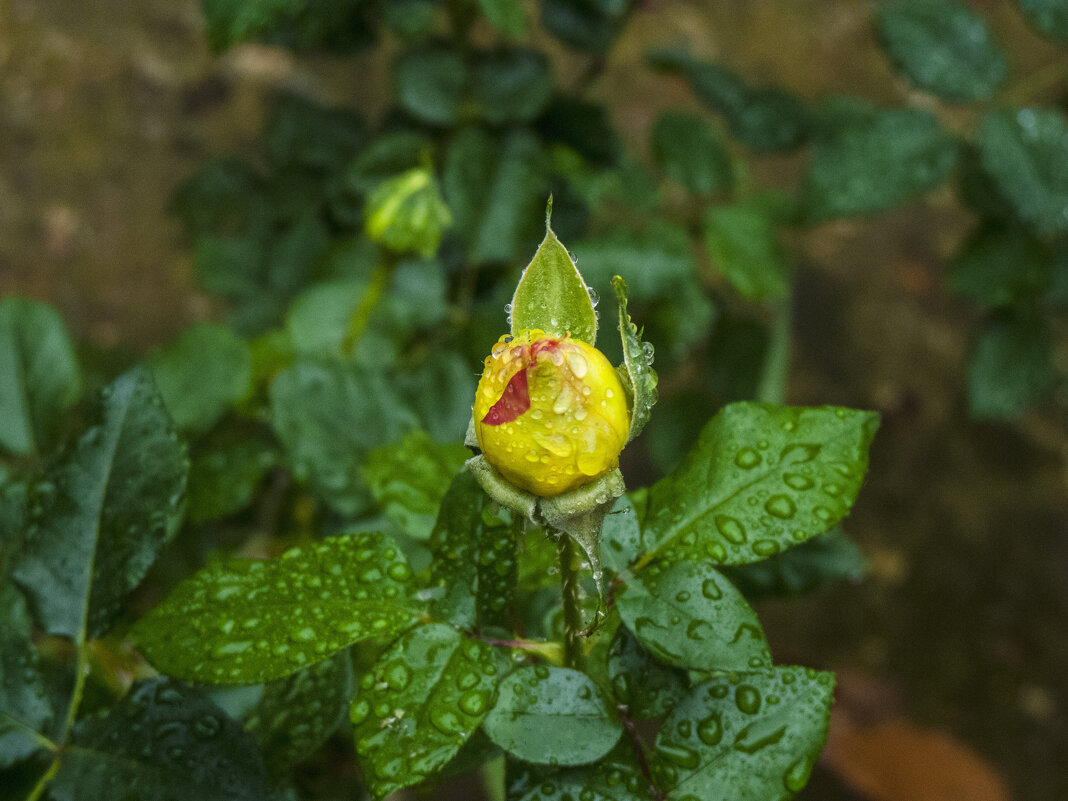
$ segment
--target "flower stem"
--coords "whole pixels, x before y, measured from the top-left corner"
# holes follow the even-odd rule
[[[780,301],[775,309],[762,369],[756,393],[756,401],[767,403],[782,404],[786,397],[789,374],[791,343],[791,300],[789,296]]]
[[[579,574],[575,567],[575,551],[574,544],[570,535],[560,532],[558,542],[558,554],[560,567],[564,622],[564,662],[565,666],[580,670],[584,669],[585,663],[584,644],[582,638],[583,620],[579,597]]]

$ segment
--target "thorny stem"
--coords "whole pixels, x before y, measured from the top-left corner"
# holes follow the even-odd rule
[[[565,666],[581,670],[585,668],[585,655],[583,639],[583,620],[579,597],[579,574],[575,567],[575,548],[570,535],[560,532],[558,542],[558,554],[561,578],[564,624],[564,662]]]
[[[617,709],[622,723],[634,750],[637,764],[643,776],[646,780],[654,801],[666,801],[667,797],[655,784],[646,758],[643,745],[634,722],[630,717],[625,705],[620,705]]]

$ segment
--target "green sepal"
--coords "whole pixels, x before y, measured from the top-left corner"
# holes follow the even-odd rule
[[[550,227],[551,198],[546,219],[546,233],[533,258],[522,274],[511,303],[510,323],[512,335],[517,336],[524,330],[538,329],[557,336],[569,335],[574,338],[594,345],[597,331],[597,315],[589,291],[572,257]]]
[[[652,368],[653,358],[653,347],[651,343],[642,343],[640,330],[632,321],[627,311],[627,287],[625,281],[618,274],[612,280],[619,308],[619,326],[624,357],[624,362],[619,371],[631,402],[630,428],[628,436],[628,443],[639,435],[651,416],[651,410],[657,399],[657,372]]]

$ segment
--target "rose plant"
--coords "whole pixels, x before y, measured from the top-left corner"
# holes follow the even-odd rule
[[[639,434],[657,397],[651,352],[628,314],[625,283],[614,278],[623,363],[616,369],[596,347],[597,316],[592,296],[565,247],[548,226],[545,238],[518,284],[511,305],[511,330],[493,345],[473,399],[468,442],[474,457],[414,430],[371,454],[366,466],[372,491],[387,513],[378,524],[343,523],[269,558],[220,558],[179,582],[155,608],[127,628],[123,604],[182,522],[187,492],[187,452],[159,395],[168,374],[137,368],[105,387],[85,412],[84,429],[32,484],[5,483],[5,523],[21,533],[0,598],[5,606],[4,671],[21,682],[14,693],[4,685],[0,756],[28,772],[31,798],[170,798],[181,781],[203,798],[284,798],[286,769],[313,754],[346,718],[363,782],[372,797],[492,764],[509,799],[774,799],[792,797],[807,781],[827,732],[833,674],[775,663],[753,609],[725,571],[780,558],[833,530],[857,497],[877,423],[875,414],[831,407],[802,408],[740,402],[713,416],[678,468],[648,488],[626,488],[617,463],[624,444]],[[74,644],[75,666],[66,690],[52,691],[46,670],[52,659],[30,641],[32,622]],[[61,324],[42,307],[7,301],[0,319],[16,332],[41,319],[51,326],[60,350],[27,352],[37,363],[48,364],[67,346]],[[89,715],[100,660],[118,660],[136,683],[111,707]],[[125,632],[148,663],[121,644]]]

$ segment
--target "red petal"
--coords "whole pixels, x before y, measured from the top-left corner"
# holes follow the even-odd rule
[[[527,371],[522,367],[509,381],[501,397],[487,413],[482,420],[483,424],[495,426],[510,422],[516,419],[529,409],[531,404],[528,389]]]

